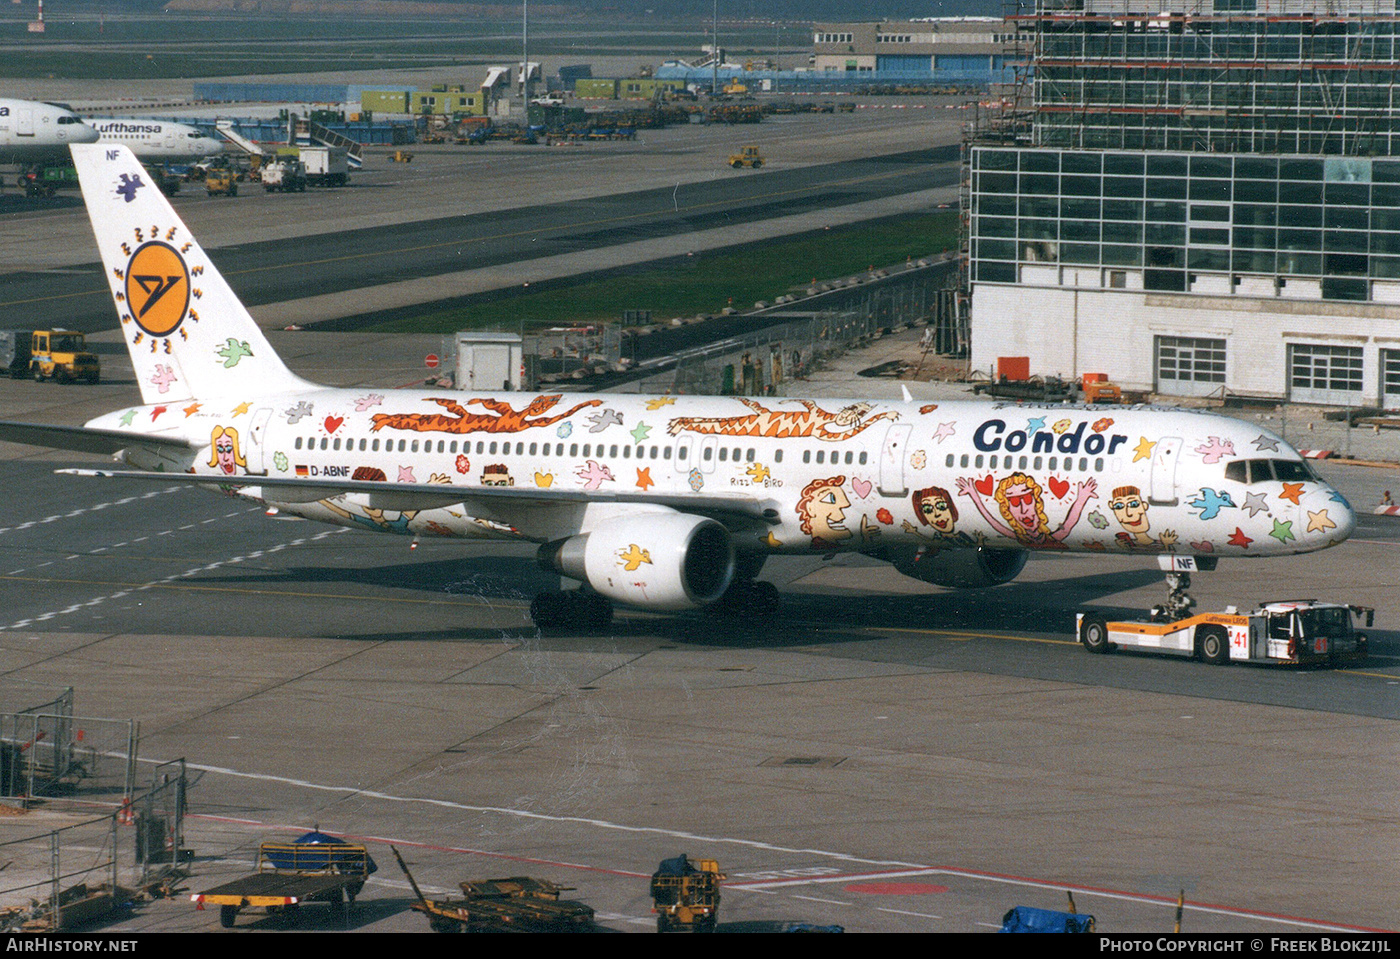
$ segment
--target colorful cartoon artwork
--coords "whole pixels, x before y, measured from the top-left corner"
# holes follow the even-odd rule
[[[381,405],[384,399],[384,395],[371,393],[355,400],[355,408],[356,412],[365,412],[375,406]]]
[[[1188,501],[1188,505],[1201,511],[1198,516],[1202,520],[1213,520],[1222,508],[1237,508],[1228,492],[1203,487],[1199,491],[1197,498]]]
[[[590,434],[605,431],[610,425],[623,425],[623,416],[620,412],[610,408],[606,408],[599,412],[590,415],[586,418],[592,425],[589,430]]]
[[[300,420],[313,414],[314,404],[303,401],[283,413],[287,418],[287,423],[294,426]]]
[[[1074,499],[1064,519],[1058,527],[1051,529],[1045,507],[1042,487],[1026,473],[1016,472],[995,483],[991,475],[979,480],[963,477],[957,479],[959,494],[969,496],[986,522],[1001,535],[1013,538],[1026,548],[1049,549],[1067,549],[1063,541],[1072,532],[1089,500],[1097,497],[1097,483],[1092,477],[1074,484]],[[983,501],[983,496],[991,495],[998,507],[1001,519],[993,515]]]
[[[552,487],[554,480],[554,473],[541,473],[536,471],[534,475],[535,484],[539,488],[548,488]]]
[[[1332,521],[1328,515],[1328,510],[1325,508],[1317,512],[1307,511],[1309,520],[1307,528],[1307,532],[1311,533],[1314,532],[1325,533],[1326,530],[1336,528],[1336,523]]]
[[[508,468],[505,464],[491,464],[484,467],[481,478],[481,484],[485,486],[509,487],[514,485],[514,479],[510,476]]]
[[[728,417],[684,417],[671,420],[667,432],[673,436],[683,432],[732,436],[749,436],[775,438],[810,437],[832,442],[850,439],[880,420],[899,418],[896,411],[888,411],[868,416],[873,405],[862,402],[849,405],[834,413],[823,409],[811,400],[794,400],[805,409],[782,411],[772,410],[751,399],[738,397],[737,401],[754,410],[754,414]]]
[[[455,460],[454,467],[459,474],[465,475],[470,472],[470,458],[463,454],[458,454]]]
[[[418,482],[414,474],[414,466],[400,466],[398,469],[398,482],[403,483],[416,483]]]
[[[619,563],[627,572],[636,571],[643,563],[651,565],[652,561],[649,551],[641,548],[638,544],[630,544],[627,550],[621,550],[617,552]]]
[[[1242,508],[1249,512],[1250,518],[1254,518],[1258,512],[1263,512],[1268,513],[1269,509],[1266,500],[1266,495],[1262,492],[1252,492],[1247,494]]]
[[[650,475],[650,467],[643,467],[641,468],[636,468],[636,479],[635,486],[643,491],[647,491],[655,484]]]
[[[1202,463],[1213,464],[1218,462],[1225,456],[1235,456],[1233,442],[1216,436],[1209,436],[1207,442],[1195,448],[1195,452],[1202,454]]]
[[[945,423],[940,423],[932,435],[940,444],[947,438],[956,434],[956,422],[947,422]]]
[[[692,468],[688,474],[688,484],[693,492],[698,492],[704,487],[704,479],[700,470],[696,468]]]
[[[974,547],[982,544],[984,538],[979,534],[975,537],[955,529],[959,514],[953,496],[943,487],[931,487],[914,491],[911,497],[911,504],[919,526],[904,520],[902,527],[905,533],[934,540],[931,548],[936,551],[946,548]]]
[[[574,474],[583,481],[584,489],[591,491],[599,489],[602,483],[606,481],[614,481],[614,477],[609,468],[595,460],[589,459],[585,466],[579,467]]]
[[[221,348],[214,352],[224,360],[223,367],[228,368],[234,368],[243,358],[254,356],[247,341],[240,341],[230,336]]]
[[[208,465],[217,468],[226,475],[234,475],[241,469],[246,473],[247,469],[246,459],[240,448],[239,433],[234,427],[215,426],[211,434],[211,458]]]
[[[182,409],[187,419],[201,410],[202,404],[196,402]]]
[[[1120,546],[1130,549],[1171,549],[1178,540],[1177,534],[1170,530],[1164,531],[1158,540],[1150,535],[1149,505],[1137,486],[1128,485],[1115,488],[1107,504],[1124,530],[1115,536]]]
[[[501,433],[515,433],[528,429],[548,426],[565,419],[584,408],[601,406],[603,401],[595,399],[581,402],[564,412],[552,415],[546,415],[563,397],[557,394],[537,397],[519,411],[504,402],[487,398],[473,398],[466,401],[468,405],[475,404],[486,408],[487,413],[472,413],[453,399],[432,397],[424,401],[439,404],[453,415],[435,414],[375,414],[372,418],[374,432],[386,428],[419,432],[440,432],[456,434],[476,432]]]
[[[801,531],[811,537],[812,548],[829,548],[835,546],[842,540],[851,538],[853,533],[844,526],[846,509],[850,507],[850,501],[841,488],[847,479],[843,474],[810,482],[802,491],[797,506]]]
[[[652,427],[643,422],[639,421],[637,425],[630,433],[636,443],[640,444],[648,437],[651,431]]]
[[[657,411],[668,405],[674,405],[675,401],[674,397],[667,396],[658,398],[650,399],[646,401],[646,409],[649,411]]]
[[[155,374],[150,378],[150,382],[157,387],[159,393],[163,394],[167,392],[172,384],[178,380],[171,367],[163,364],[155,364]]]

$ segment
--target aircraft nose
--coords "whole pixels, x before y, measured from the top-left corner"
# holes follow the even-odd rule
[[[1353,532],[1357,522],[1355,512],[1342,494],[1330,486],[1323,483],[1320,489],[1304,499],[1300,518],[1305,524],[1306,531],[1314,536],[1320,534],[1326,538],[1328,544],[1339,543],[1348,538]]]

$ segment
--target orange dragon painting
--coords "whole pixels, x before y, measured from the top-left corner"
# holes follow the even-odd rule
[[[400,413],[392,414],[376,414],[372,418],[374,432],[387,428],[422,432],[469,433],[473,432],[514,433],[532,428],[548,426],[567,418],[584,408],[602,405],[603,401],[595,399],[581,402],[564,412],[549,416],[545,415],[561,400],[560,394],[535,397],[523,410],[516,410],[508,404],[494,399],[472,398],[464,402],[484,406],[487,413],[470,412],[454,400],[446,398],[429,398],[429,402],[437,403],[453,415]]]
[[[810,400],[796,400],[803,406],[803,410],[778,411],[769,409],[748,398],[735,398],[756,412],[750,415],[726,417],[684,417],[671,420],[667,431],[673,436],[683,431],[730,436],[759,436],[772,438],[813,437],[828,441],[840,441],[854,437],[878,421],[898,418],[898,412],[888,411],[866,417],[873,405],[863,402],[853,403],[833,413],[822,409]]]

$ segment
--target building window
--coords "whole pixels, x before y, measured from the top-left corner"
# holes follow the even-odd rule
[[[1340,405],[1357,403],[1363,390],[1363,352],[1362,347],[1294,344],[1289,347],[1289,398],[1296,401]]]
[[[1226,380],[1226,343],[1224,339],[1193,337],[1159,336],[1155,338],[1157,390],[1168,395],[1189,396],[1204,396],[1218,391]]]

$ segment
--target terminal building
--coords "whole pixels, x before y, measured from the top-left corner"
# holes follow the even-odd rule
[[[1100,372],[1127,388],[1178,396],[1254,395],[1320,404],[1400,406],[1400,106],[1397,100],[1400,23],[1392,0],[1036,0],[1007,17],[1022,72],[999,121],[982,123],[968,142],[965,202],[973,368],[990,370],[1000,356],[1028,356],[1032,372],[1070,377]]]

